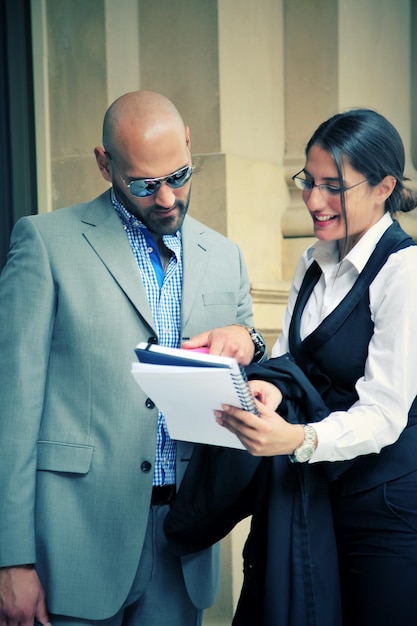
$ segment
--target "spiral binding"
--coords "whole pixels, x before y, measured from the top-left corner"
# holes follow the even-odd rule
[[[243,409],[251,412],[259,416],[259,412],[256,406],[254,398],[248,384],[248,379],[245,371],[243,367],[239,366],[240,375],[233,372],[231,372],[231,377],[240,402]]]

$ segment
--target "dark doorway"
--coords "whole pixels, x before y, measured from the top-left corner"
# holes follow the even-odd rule
[[[30,3],[26,0],[0,0],[0,184],[0,271],[6,259],[11,229],[18,218],[24,215],[37,213],[35,142],[34,113]]]

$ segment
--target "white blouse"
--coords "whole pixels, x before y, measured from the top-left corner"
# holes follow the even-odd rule
[[[406,425],[409,408],[417,394],[417,246],[411,246],[391,255],[369,287],[371,316],[374,323],[374,333],[371,339],[364,374],[356,383],[358,401],[347,411],[335,411],[314,426],[318,437],[318,446],[310,462],[344,460],[371,453],[377,453],[385,446],[395,442]],[[307,303],[301,319],[301,339],[309,335],[337,305],[352,287],[384,232],[392,224],[392,219],[387,212],[359,241],[339,264],[336,242],[319,241],[305,251],[296,270],[283,323],[283,331],[273,347],[272,356],[276,357],[288,352],[288,329],[297,296],[305,273],[314,258],[322,270],[322,274]]]

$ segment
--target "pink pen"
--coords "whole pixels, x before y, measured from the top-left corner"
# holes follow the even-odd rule
[[[198,348],[187,348],[188,350],[201,353],[209,353],[209,348],[205,347],[200,347]]]

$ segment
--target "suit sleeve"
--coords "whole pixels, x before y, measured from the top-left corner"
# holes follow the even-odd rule
[[[241,271],[240,274],[241,278],[240,285],[240,294],[237,315],[237,323],[250,327],[254,326],[254,321],[252,307],[252,298],[250,292],[250,283],[246,265],[241,251],[239,248],[239,258]]]
[[[31,218],[22,218],[16,225],[12,234],[9,258],[0,278],[0,438],[1,444],[0,467],[0,566],[34,563],[36,559],[35,551],[34,506],[36,483],[36,449],[44,399],[44,392],[55,305],[54,284],[47,253],[40,236]]]

